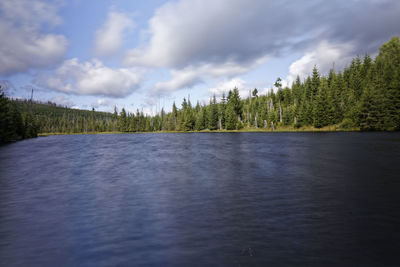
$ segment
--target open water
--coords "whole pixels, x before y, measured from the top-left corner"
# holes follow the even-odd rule
[[[0,147],[0,266],[6,266],[400,266],[400,133],[215,133],[159,134],[120,134],[52,136],[27,140]]]

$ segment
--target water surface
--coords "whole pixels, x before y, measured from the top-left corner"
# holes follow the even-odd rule
[[[0,266],[261,266],[322,266],[394,266],[400,264],[400,133],[214,133],[176,134],[124,134],[53,136],[27,140],[0,147]]]

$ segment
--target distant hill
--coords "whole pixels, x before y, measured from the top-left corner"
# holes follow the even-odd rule
[[[75,109],[59,106],[57,104],[50,102],[46,103],[24,100],[18,100],[12,99],[11,102],[15,103],[18,110],[22,113],[31,112],[35,118],[40,132],[42,133],[49,132],[69,132],[74,133],[96,131],[111,131],[116,130],[116,117],[112,113]]]

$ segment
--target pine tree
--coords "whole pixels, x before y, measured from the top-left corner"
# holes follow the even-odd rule
[[[234,91],[229,91],[228,98],[228,103],[231,103],[232,106],[237,117],[237,118],[241,118],[243,107],[243,105],[240,99],[239,91],[237,87],[236,87],[232,90]]]
[[[128,128],[127,126],[128,126],[127,116],[126,112],[124,108],[123,107],[120,113],[120,116],[118,118],[118,130],[122,132],[126,132]]]
[[[226,102],[227,100],[225,96],[225,92],[223,92],[222,96],[221,101],[218,106],[218,114],[222,130],[223,129],[225,129],[225,124],[226,116],[225,111],[226,113]]]
[[[200,131],[206,128],[205,125],[206,111],[205,113],[206,109],[205,107],[201,107],[198,113],[195,124],[195,130]]]
[[[177,130],[177,118],[178,112],[174,101],[173,103],[172,112],[172,116],[174,124],[173,130]]]
[[[311,99],[314,100],[318,92],[320,85],[320,75],[318,69],[316,65],[314,65],[314,67],[312,71],[311,86]]]
[[[379,81],[379,85],[382,86],[385,104],[386,111],[385,120],[385,124],[387,129],[395,129],[400,130],[400,42],[399,37],[393,37],[391,40],[383,45],[382,46],[376,60],[377,73]]]
[[[380,130],[384,129],[384,111],[383,107],[384,107],[383,97],[379,90],[376,89],[373,84],[370,84],[364,91],[361,101],[360,106],[360,126],[361,130]]]
[[[327,81],[324,77],[321,81],[319,88],[318,93],[316,96],[314,103],[314,127],[319,128],[321,128],[329,124],[329,116],[328,111],[329,107],[327,106],[328,100],[328,91],[327,93],[328,87]]]
[[[211,130],[216,130],[218,127],[218,110],[215,94],[212,99],[211,101],[210,99],[210,103],[208,111],[208,128]]]
[[[238,120],[234,107],[233,103],[228,101],[226,108],[226,119],[225,123],[227,131],[228,130],[234,130],[237,128],[237,124]]]

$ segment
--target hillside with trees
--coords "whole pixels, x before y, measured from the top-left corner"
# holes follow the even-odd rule
[[[280,77],[275,82],[276,92],[272,88],[266,95],[260,95],[255,88],[247,98],[241,100],[238,88],[234,88],[217,100],[214,95],[206,106],[197,102],[194,106],[190,100],[184,98],[180,108],[173,104],[171,112],[166,113],[164,109],[153,117],[138,110],[134,113],[128,112],[123,108],[119,113],[115,107],[114,113],[72,109],[58,106],[52,103],[41,103],[8,99],[1,93],[0,102],[1,143],[35,136],[39,133],[69,133],[110,132],[114,131],[125,132],[228,130],[239,130],[245,128],[254,128],[271,129],[272,124],[276,127],[311,129],[334,125],[339,129],[359,129],[364,131],[400,130],[400,42],[398,37],[393,37],[390,41],[382,45],[378,54],[374,60],[367,54],[362,58],[358,56],[353,59],[348,67],[341,71],[330,70],[327,76],[321,75],[316,65],[312,70],[312,74],[302,80],[299,76],[290,87],[283,88]]]
[[[174,103],[170,114],[163,111],[154,117],[146,117],[138,112],[134,114],[127,114],[123,109],[118,118],[118,130],[131,132],[140,131],[173,131],[230,130],[241,129],[245,127],[264,128],[270,128],[272,122],[276,127],[283,126],[298,128],[320,128],[336,124],[338,128],[345,129],[376,130],[400,130],[400,42],[398,37],[394,37],[382,46],[377,57],[373,59],[367,54],[362,58],[358,56],[353,59],[348,67],[341,71],[330,70],[327,76],[321,75],[316,66],[312,69],[312,74],[303,80],[299,76],[290,88],[282,86],[280,77],[275,83],[276,92],[272,89],[265,95],[258,95],[258,90],[254,89],[247,99],[240,99],[238,87],[231,90],[218,101],[214,95],[207,106],[197,102],[195,106],[188,100],[184,99],[179,110]]]
[[[0,145],[6,143],[23,139],[28,138],[36,137],[38,132],[38,128],[36,122],[36,120],[29,108],[28,108],[23,112],[18,108],[16,103],[6,98],[0,85]]]

